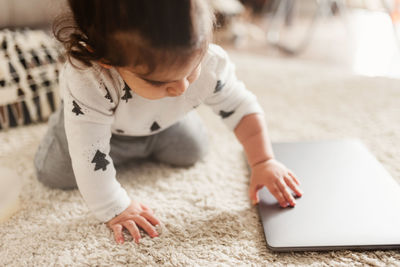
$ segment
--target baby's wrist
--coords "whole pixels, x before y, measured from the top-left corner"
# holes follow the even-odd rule
[[[251,165],[250,163],[251,168],[253,168],[261,164],[264,164],[272,160],[276,160],[275,159],[274,157],[270,157],[260,160],[257,161],[252,163]]]

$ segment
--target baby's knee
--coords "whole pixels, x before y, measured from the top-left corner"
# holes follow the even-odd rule
[[[209,147],[208,140],[207,136],[204,136],[200,139],[202,140],[196,140],[193,142],[192,143],[192,147],[191,152],[189,157],[191,164],[193,164],[198,161],[202,159],[208,153]]]
[[[74,176],[70,177],[72,175],[69,172],[63,173],[54,169],[54,166],[50,166],[48,161],[40,162],[43,160],[37,157],[39,156],[35,154],[34,165],[37,180],[41,183],[47,187],[54,189],[70,190],[77,188],[76,180],[75,180]]]
[[[72,179],[66,179],[63,177],[61,177],[61,175],[57,176],[44,170],[38,170],[37,168],[36,172],[36,176],[39,182],[40,182],[47,187],[54,189],[70,190],[78,188],[76,182],[73,182]]]
[[[208,152],[209,148],[208,139],[206,135],[204,136],[192,136],[192,138],[183,138],[180,143],[178,147],[175,148],[176,153],[174,156],[176,162],[175,165],[186,166],[191,166],[200,160],[205,157]]]
[[[153,156],[156,160],[176,166],[188,167],[193,165],[207,154],[208,150],[208,140],[206,136],[204,136],[201,138],[193,136],[187,135],[181,135],[179,138],[174,140],[153,153]]]

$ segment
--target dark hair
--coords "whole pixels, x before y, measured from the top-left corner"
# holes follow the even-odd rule
[[[74,58],[88,66],[92,66],[92,61],[97,61],[114,66],[134,66],[143,65],[149,68],[149,72],[153,71],[156,65],[165,67],[174,64],[182,63],[196,52],[204,54],[212,37],[212,32],[214,17],[212,12],[205,0],[68,0],[71,12],[57,18],[53,26],[54,35],[64,46],[69,59]]]

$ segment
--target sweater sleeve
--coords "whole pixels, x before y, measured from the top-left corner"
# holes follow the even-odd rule
[[[64,106],[65,128],[72,165],[79,190],[84,200],[97,219],[103,222],[108,221],[126,209],[130,203],[130,199],[127,193],[116,179],[116,171],[109,153],[110,149],[111,127],[114,120],[113,111],[119,101],[117,84],[108,77],[102,74],[100,68],[91,68],[83,70],[79,70],[66,63],[60,77],[60,85]]]
[[[214,113],[218,114],[229,129],[234,130],[244,116],[254,113],[258,113],[265,114],[262,108],[259,104],[255,95],[246,88],[243,82],[237,79],[235,72],[235,66],[229,58],[227,53],[219,46],[211,44],[209,50],[210,58],[208,64],[207,77],[214,83],[210,84],[212,91],[209,91],[209,95],[205,98],[204,103],[211,107]]]

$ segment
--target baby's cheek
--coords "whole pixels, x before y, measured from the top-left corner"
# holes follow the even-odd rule
[[[197,76],[189,78],[188,77],[188,81],[190,84],[197,80],[198,76],[197,74]]]
[[[189,76],[188,79],[189,83],[192,83],[198,79],[200,75],[201,69],[200,67],[199,67],[196,72]]]
[[[155,87],[157,88],[151,87],[146,87],[148,88],[143,88],[142,91],[143,96],[149,99],[160,99],[165,97],[168,96],[167,87]]]

